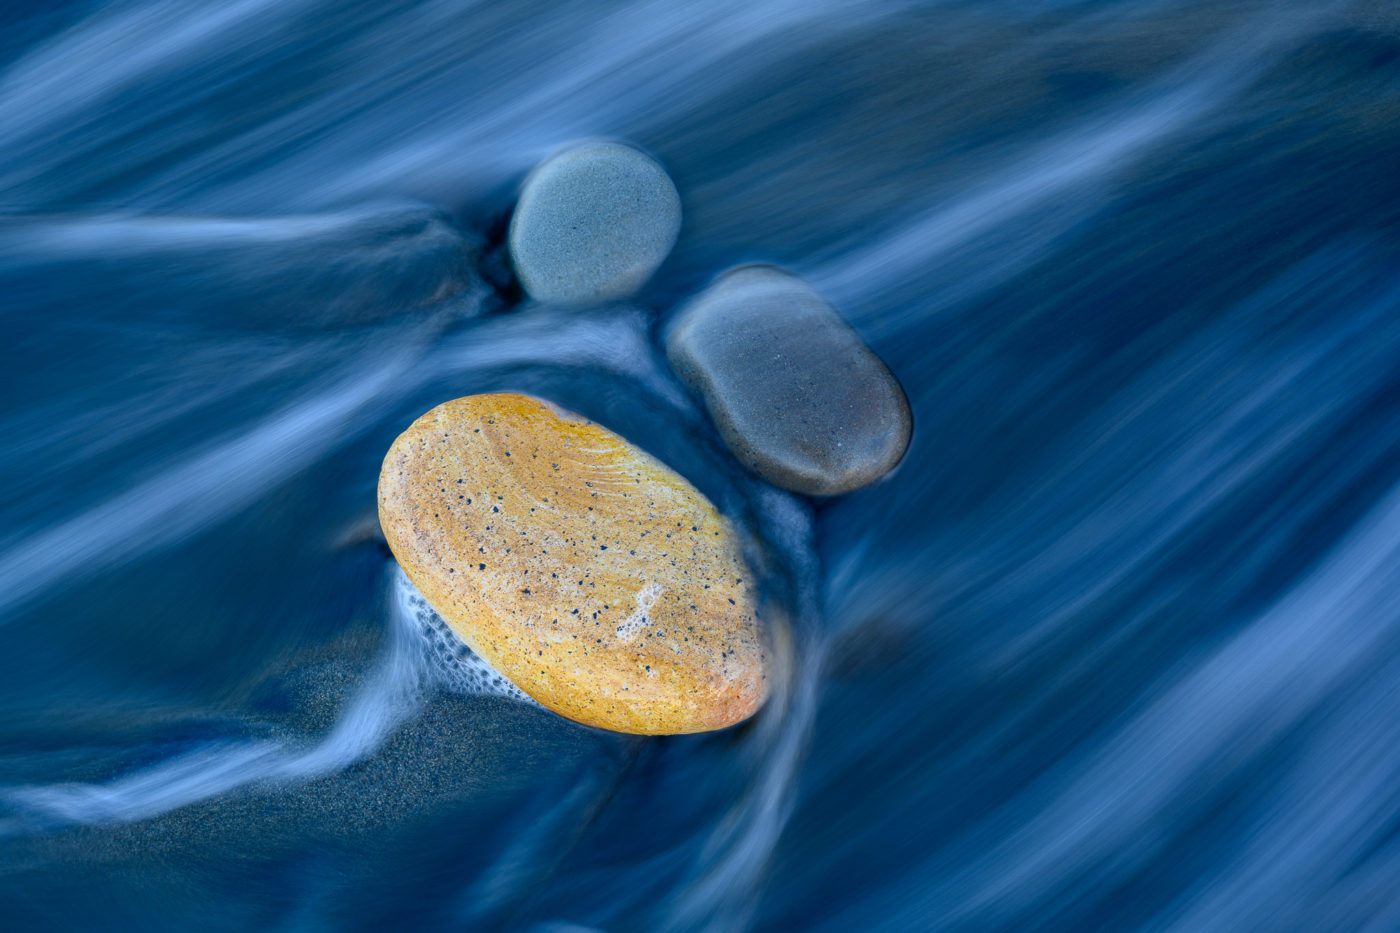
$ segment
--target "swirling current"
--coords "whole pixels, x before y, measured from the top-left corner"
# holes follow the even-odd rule
[[[17,930],[919,930],[1386,931],[1400,929],[1400,9],[1385,0],[925,0],[590,1],[14,0],[0,8],[0,320],[7,350],[0,396],[0,927]],[[505,389],[541,394],[609,426],[689,477],[743,532],[779,642],[773,699],[754,721],[722,734],[646,739],[585,729],[541,709],[464,652],[389,560],[375,523],[375,485],[383,452],[412,419],[447,398]],[[740,468],[658,349],[668,315],[722,270],[750,260],[780,264],[818,287],[899,376],[915,413],[913,445],[894,475],[854,494],[820,502],[777,490]],[[686,213],[676,250],[636,299],[587,311],[534,306],[511,280],[501,240],[522,177],[572,139],[623,138],[654,154],[674,177]]]

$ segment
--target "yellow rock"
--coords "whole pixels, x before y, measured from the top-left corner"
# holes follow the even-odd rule
[[[746,569],[730,526],[701,494],[666,466],[602,427],[530,396],[491,393],[452,400],[421,416],[394,442],[384,460],[379,483],[379,515],[388,543],[414,585],[469,646],[541,704],[568,718],[602,728],[641,734],[689,733],[723,728],[752,716],[767,695],[766,659]]]

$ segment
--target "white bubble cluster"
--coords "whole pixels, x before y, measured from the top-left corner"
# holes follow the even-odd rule
[[[654,584],[645,587],[636,594],[636,609],[616,627],[616,635],[621,642],[628,643],[642,630],[648,625],[650,609],[664,592],[664,587]]]
[[[492,695],[506,697],[534,704],[533,700],[462,641],[416,589],[400,569],[395,575],[396,595],[404,616],[420,642],[426,663],[428,678],[449,692],[466,695]]]

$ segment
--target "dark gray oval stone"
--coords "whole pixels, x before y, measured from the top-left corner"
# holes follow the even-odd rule
[[[513,266],[524,289],[538,301],[565,304],[592,304],[624,297],[639,289],[668,255],[677,238],[681,223],[681,202],[673,183],[659,163],[630,146],[607,141],[577,145],[545,160],[526,179],[509,228],[509,249]]]
[[[826,496],[848,492],[879,479],[898,463],[907,448],[913,425],[906,396],[895,377],[846,322],[806,283],[772,266],[743,266],[727,272],[680,311],[666,334],[666,354],[679,375],[701,395],[724,440],[744,464],[776,485],[804,494]]]

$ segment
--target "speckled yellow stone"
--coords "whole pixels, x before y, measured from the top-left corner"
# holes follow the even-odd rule
[[[735,537],[713,506],[683,478],[615,433],[531,396],[507,393],[470,396],[445,403],[421,416],[393,443],[384,460],[379,483],[379,517],[391,550],[415,586],[469,646],[546,708],[585,724],[638,734],[690,733],[723,728],[748,718],[762,705],[767,689],[766,659],[748,577]]]

